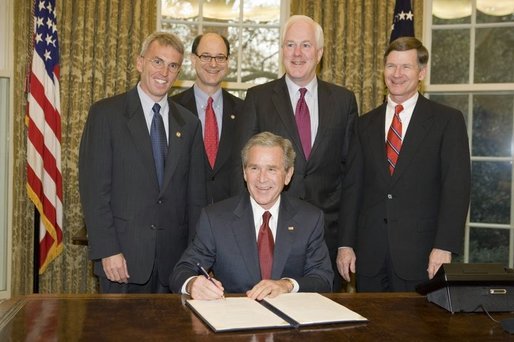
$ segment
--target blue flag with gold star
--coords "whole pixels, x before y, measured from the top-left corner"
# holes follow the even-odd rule
[[[407,36],[414,36],[414,16],[410,0],[396,0],[392,28],[391,32],[390,41],[391,42],[400,37]]]

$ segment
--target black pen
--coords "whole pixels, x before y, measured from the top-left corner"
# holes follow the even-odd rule
[[[216,283],[214,281],[210,276],[208,272],[202,267],[200,263],[196,263],[197,266],[200,272],[213,284],[217,287],[218,287]],[[222,298],[224,299],[225,297],[222,293]]]

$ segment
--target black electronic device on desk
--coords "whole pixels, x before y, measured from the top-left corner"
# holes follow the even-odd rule
[[[436,304],[453,313],[458,312],[479,312],[483,311],[494,312],[503,312],[514,311],[514,270],[503,266],[502,264],[467,264],[454,263],[450,264],[443,264],[433,278],[416,286],[416,291],[423,295],[427,295],[428,301]]]

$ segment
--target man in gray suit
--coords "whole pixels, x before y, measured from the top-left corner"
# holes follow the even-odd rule
[[[323,55],[323,31],[320,25],[307,16],[296,15],[289,18],[282,31],[281,47],[286,74],[280,79],[249,89],[244,104],[243,117],[240,121],[238,144],[242,146],[250,137],[259,132],[268,131],[286,137],[291,141],[296,152],[295,174],[286,191],[289,195],[305,200],[323,210],[326,224],[325,236],[331,257],[333,269],[337,273],[336,265],[338,221],[339,205],[342,193],[342,180],[346,169],[345,165],[353,123],[357,115],[357,106],[354,94],[345,88],[323,81],[316,77],[316,68]],[[339,290],[342,283],[341,278],[336,274],[333,290]]]
[[[184,49],[182,43],[175,35],[156,31],[144,41],[136,66],[140,74],[140,81],[137,86],[125,93],[99,101],[91,106],[81,142],[79,159],[79,173],[80,193],[88,234],[90,260],[94,260],[94,272],[99,277],[101,293],[142,293],[169,292],[168,281],[172,269],[194,234],[194,228],[201,209],[206,203],[205,180],[202,155],[203,151],[200,122],[192,113],[168,99],[167,94],[176,78],[182,64]]]
[[[213,203],[230,197],[233,191],[231,187],[233,175],[233,167],[234,159],[238,159],[239,152],[235,152],[233,147],[235,140],[235,128],[240,114],[243,101],[222,88],[221,84],[229,69],[230,44],[226,38],[216,33],[206,33],[196,37],[192,45],[191,61],[196,73],[195,85],[183,92],[172,97],[172,99],[187,108],[200,119],[202,125],[205,149],[205,172],[207,189],[208,203]],[[215,132],[215,139],[209,138],[211,124]],[[209,113],[213,113],[213,120],[209,118]]]
[[[391,43],[384,55],[384,77],[389,93],[387,102],[358,119],[349,157],[349,170],[344,182],[344,193],[341,210],[341,228],[338,264],[340,273],[349,281],[351,272],[356,272],[357,291],[414,291],[416,285],[433,277],[442,264],[451,262],[452,255],[460,252],[464,236],[464,229],[470,197],[470,160],[467,133],[463,115],[460,111],[429,100],[418,93],[419,82],[424,79],[429,56],[426,48],[415,37],[401,37]]]
[[[243,170],[249,192],[214,204],[203,210],[197,227],[197,235],[176,266],[170,280],[170,286],[173,292],[190,294],[194,299],[213,299],[220,298],[224,291],[231,293],[246,293],[249,297],[259,300],[267,296],[275,296],[282,293],[302,291],[327,292],[332,288],[333,274],[326,245],[324,239],[324,217],[322,211],[305,202],[286,195],[282,193],[284,186],[288,185],[293,174],[295,153],[290,141],[268,132],[263,132],[251,138],[242,150]],[[211,281],[199,273],[199,265],[211,271],[215,278]]]

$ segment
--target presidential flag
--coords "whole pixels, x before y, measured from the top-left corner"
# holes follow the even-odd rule
[[[391,42],[400,37],[407,36],[414,37],[414,16],[411,5],[411,0],[396,0],[392,28],[391,32],[390,41]]]
[[[63,240],[62,223],[63,219],[62,198],[61,151],[61,131],[59,77],[59,54],[55,7],[55,0],[35,0],[34,13],[33,55],[29,79],[29,89],[27,111],[25,120],[27,125],[27,188],[28,196],[34,204],[40,215],[39,234],[39,274],[43,273],[50,262],[56,258],[63,250]]]

